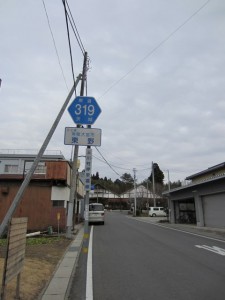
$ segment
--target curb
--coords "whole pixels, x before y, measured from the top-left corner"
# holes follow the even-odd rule
[[[149,219],[149,217],[137,217],[134,219],[138,220],[142,220],[147,223],[158,225],[162,227],[175,229],[185,231],[185,232],[199,234],[206,237],[218,239],[222,241],[225,241],[225,229],[221,228],[203,227],[198,227],[197,225],[183,224],[175,224],[164,222],[160,222],[160,220],[156,219]]]
[[[78,232],[73,240],[67,249],[54,274],[52,278],[49,282],[47,287],[39,299],[42,300],[58,300],[67,299],[70,289],[73,275],[74,275],[79,256],[83,240],[83,235],[84,229],[82,225],[78,230]]]

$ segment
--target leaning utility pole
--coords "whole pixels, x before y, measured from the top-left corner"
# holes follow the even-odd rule
[[[33,163],[25,178],[16,195],[12,203],[1,224],[0,229],[0,236],[4,235],[5,230],[11,219],[13,214],[15,211],[20,202],[23,195],[27,187],[28,186],[32,176],[46,149],[56,128],[73,94],[80,80],[81,75],[80,74],[77,78],[77,79],[67,97],[59,113],[48,134]]]
[[[74,150],[72,164],[72,171],[71,182],[70,193],[68,210],[67,219],[67,224],[66,237],[68,238],[72,238],[73,222],[73,217],[74,207],[76,207],[76,203],[77,199],[76,200],[77,194],[77,190],[76,192],[77,186],[77,170],[79,146],[75,144]],[[84,91],[86,78],[87,66],[87,52],[85,52],[84,57],[81,85],[80,96],[84,96]],[[77,125],[78,128],[81,125]]]

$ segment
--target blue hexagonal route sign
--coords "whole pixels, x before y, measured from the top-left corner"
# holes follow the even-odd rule
[[[78,124],[91,125],[95,122],[101,112],[101,110],[97,102],[94,97],[81,96],[77,96],[79,97],[76,97],[68,108],[68,110],[74,122],[74,123]]]

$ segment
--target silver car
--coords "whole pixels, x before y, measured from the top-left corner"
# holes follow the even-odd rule
[[[93,203],[89,204],[89,223],[99,223],[103,225],[104,225],[105,221],[105,219],[104,221],[105,215],[104,206],[100,203]]]
[[[167,216],[167,212],[166,214],[165,209],[164,207],[150,207],[149,210],[149,216],[154,217],[158,216],[157,217]]]

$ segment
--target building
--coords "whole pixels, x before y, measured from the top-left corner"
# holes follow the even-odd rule
[[[106,208],[113,209],[127,209],[127,200],[125,199],[121,199],[121,197],[117,194],[104,187],[103,185],[99,184],[95,184],[90,192],[90,203],[97,203],[99,202],[103,204]]]
[[[117,194],[111,191],[100,184],[95,184],[92,191],[90,193],[90,203],[96,202],[100,202],[106,207],[110,209],[122,209],[127,210],[132,207],[134,203],[135,193],[135,189],[133,188],[121,194]],[[136,188],[136,193],[137,207],[142,208],[140,209],[145,209],[149,206],[154,206],[154,197],[151,191],[147,189],[142,185],[138,185]],[[155,201],[157,206],[167,206],[167,202],[165,205],[165,200],[161,197],[155,193]]]
[[[168,191],[163,193],[164,196],[168,197],[170,204],[170,217],[171,223],[190,223],[197,224],[197,226],[204,227],[225,228],[225,161],[223,163],[213,166],[205,170],[187,177],[186,179],[190,182],[185,186]]]
[[[141,184],[142,185],[137,185],[136,190],[133,188],[120,195],[122,199],[127,199],[127,201],[130,207],[132,207],[134,204],[134,200],[136,196],[137,209],[145,209],[151,206],[154,206],[154,201],[157,207],[158,206],[163,206],[167,207],[167,204],[166,204],[164,199],[157,194],[155,192],[155,195],[148,189],[143,185]]]
[[[62,154],[59,152],[44,155],[39,163],[23,196],[14,214],[14,217],[28,217],[28,231],[46,231],[51,226],[55,230],[65,231],[66,227],[67,212],[70,193],[71,169],[70,163],[66,160]],[[14,152],[10,151],[3,153],[1,150],[0,155],[0,221],[1,223],[10,206],[28,171],[31,167],[36,156],[35,154],[22,154],[20,150]],[[77,185],[77,199],[83,199],[84,193],[84,186],[78,178]],[[75,211],[78,212],[78,206]]]

